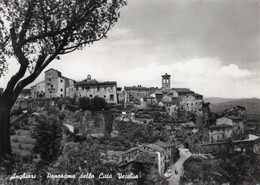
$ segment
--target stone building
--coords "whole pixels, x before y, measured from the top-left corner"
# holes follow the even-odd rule
[[[61,72],[58,71],[54,69],[50,69],[46,71],[45,72],[45,96],[46,98],[57,97],[66,97],[66,88],[74,84],[75,82],[74,80],[67,78],[61,75]]]
[[[158,171],[158,173],[162,175],[165,171],[166,170],[165,165],[165,159],[166,161],[165,153],[165,149],[158,145],[154,144],[148,144],[132,148],[126,151],[122,154],[122,163],[125,164],[135,161],[141,158],[139,157],[141,156],[146,158],[150,158],[150,160],[154,166]]]
[[[244,133],[244,125],[243,121],[241,117],[230,116],[228,117],[222,117],[217,119],[216,121],[216,125],[210,126],[209,129],[209,142],[211,143],[216,142],[220,142],[224,141],[228,138],[235,137],[235,138],[240,137],[242,137]]]
[[[67,96],[66,92],[66,88],[73,85],[76,82],[73,80],[68,78],[61,75],[61,72],[52,68],[46,71],[45,72],[45,80],[31,87],[31,97],[34,98],[41,98],[46,97],[44,98],[61,97],[65,97]]]
[[[198,115],[203,116],[203,110],[204,104],[203,95],[196,93],[188,88],[171,88],[171,75],[166,73],[160,77],[162,77],[162,86],[160,89],[152,87],[148,88],[140,85],[137,86],[125,87],[125,103],[132,102],[132,103],[139,102],[136,107],[143,108],[147,108],[147,105],[152,104],[148,102],[156,103],[160,106],[165,108],[170,115],[176,115],[178,110],[192,112]],[[152,102],[151,100],[153,96],[155,98]],[[146,102],[143,100],[147,100]]]
[[[76,83],[74,85],[74,93],[77,98],[84,97],[93,98],[96,96],[103,98],[109,103],[117,103],[117,83],[114,81],[99,82],[94,79],[91,79],[91,75],[88,75],[87,79],[84,80]]]
[[[171,85],[170,78],[172,76],[166,73],[163,75],[162,76],[162,88],[166,88],[170,89],[171,87]]]
[[[45,81],[42,81],[37,84],[33,86],[31,86],[31,98],[44,98],[45,96]]]
[[[232,131],[232,125],[224,124],[220,125],[216,125],[212,126],[209,127],[209,143],[225,141],[227,138],[231,138],[233,132]]]
[[[136,99],[140,100],[140,99],[145,97],[149,95],[155,88],[151,88],[143,87],[140,85],[136,86],[130,86],[124,87],[125,95],[125,102],[132,102]]]

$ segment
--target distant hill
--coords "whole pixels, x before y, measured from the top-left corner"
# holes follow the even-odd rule
[[[210,97],[208,98],[204,98],[205,103],[206,102],[210,102],[211,104],[222,103],[230,101],[238,100],[237,99],[225,98],[214,97]]]
[[[238,105],[245,107],[247,111],[247,115],[252,115],[258,117],[260,117],[260,99],[255,98],[245,99],[234,99],[216,98],[204,98],[205,102],[209,102],[211,103],[210,105],[211,111],[216,112],[220,112],[226,109],[228,109]]]

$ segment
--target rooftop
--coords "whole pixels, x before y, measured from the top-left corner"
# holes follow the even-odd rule
[[[163,75],[161,76],[164,77],[170,77],[172,76],[166,73]]]
[[[174,146],[174,144],[167,142],[158,141],[155,143],[153,143],[163,148],[166,148]]]
[[[176,92],[181,93],[195,93],[192,91],[188,88],[173,88]]]
[[[116,83],[117,82],[113,81],[99,82],[94,79],[90,79],[88,78],[84,80],[76,83],[75,82],[75,86],[88,86],[103,85],[116,85]]]
[[[139,86],[126,86],[125,85],[124,90],[144,90],[148,91],[152,89],[150,88]]]
[[[164,150],[162,147],[155,144],[149,144],[145,145],[145,146],[151,149],[159,152],[163,152]]]
[[[200,127],[193,122],[194,121],[190,121],[188,122],[180,124],[184,127]]]
[[[203,95],[196,93],[193,94],[198,97],[203,97]]]
[[[209,129],[214,129],[227,128],[232,128],[232,125],[223,124],[221,125],[214,125],[209,127]]]

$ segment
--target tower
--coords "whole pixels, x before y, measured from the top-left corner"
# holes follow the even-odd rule
[[[162,88],[170,88],[170,78],[172,76],[166,73],[163,75],[162,76]]]

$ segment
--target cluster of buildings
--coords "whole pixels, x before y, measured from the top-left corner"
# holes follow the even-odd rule
[[[212,143],[224,141],[229,138],[234,137],[239,137],[244,135],[245,133],[245,124],[244,126],[245,118],[245,113],[246,109],[244,107],[240,106],[236,106],[231,109],[228,109],[224,111],[224,115],[216,120],[216,124],[209,126],[209,143]]]
[[[127,165],[135,163],[146,163],[151,164],[157,169],[159,174],[163,174],[167,169],[170,165],[172,165],[174,161],[173,160],[177,150],[175,145],[171,143],[159,141],[156,142],[151,144],[142,144],[136,147],[134,147],[120,153],[120,158],[116,159],[121,161],[121,165]]]
[[[156,88],[152,87],[148,88],[139,86],[124,87],[125,105],[130,104],[137,108],[144,109],[152,105],[158,105],[166,108],[167,112],[171,115],[176,115],[178,110],[181,111],[187,111],[192,112],[196,114],[203,115],[203,109],[209,105],[203,101],[203,96],[187,88],[172,88],[170,83],[171,75],[165,73],[162,77],[162,88]]]
[[[203,96],[187,88],[171,88],[171,75],[167,74],[162,75],[162,88],[154,87],[147,88],[140,85],[136,86],[126,87],[122,90],[117,87],[117,81],[112,81],[100,82],[94,79],[93,80],[89,74],[85,80],[77,82],[74,80],[63,76],[60,71],[51,68],[45,72],[44,80],[31,87],[31,89],[26,89],[21,92],[18,99],[37,98],[47,98],[64,97],[77,98],[84,97],[93,98],[96,96],[104,98],[109,103],[124,103],[125,106],[130,105],[140,109],[145,109],[152,105],[158,105],[165,108],[170,115],[176,115],[178,110],[183,111],[188,111],[199,114],[203,114],[203,108],[209,106],[203,100]]]
[[[72,98],[87,97],[92,98],[96,96],[104,98],[108,103],[117,103],[117,83],[114,81],[110,82],[99,82],[94,79],[93,80],[89,74],[86,79],[78,82],[69,78],[62,76],[61,72],[57,70],[53,69],[48,69],[50,70],[45,71],[45,80],[31,87],[31,98],[43,98],[64,97],[68,97]]]

